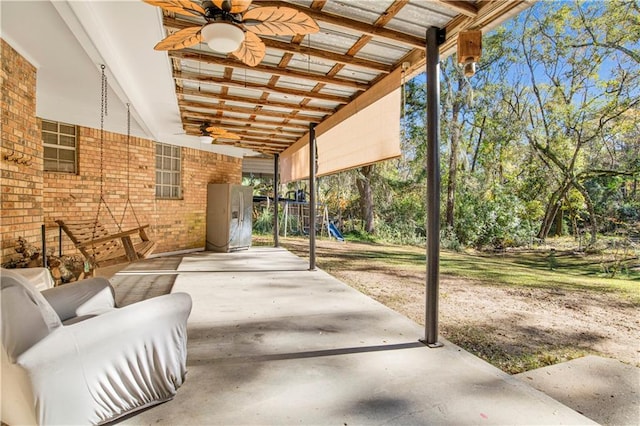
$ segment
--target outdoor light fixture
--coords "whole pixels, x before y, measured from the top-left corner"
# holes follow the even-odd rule
[[[210,144],[213,142],[213,138],[209,135],[200,135],[199,138],[200,142],[204,144]]]
[[[481,56],[482,44],[482,31],[463,31],[458,34],[457,47],[457,53],[458,63],[464,67],[464,74],[466,77],[470,77],[474,75],[476,70],[476,64],[479,60]]]
[[[244,40],[245,35],[242,29],[235,25],[222,22],[214,22],[202,28],[201,32],[203,39],[211,49],[217,52],[225,54],[236,51]]]

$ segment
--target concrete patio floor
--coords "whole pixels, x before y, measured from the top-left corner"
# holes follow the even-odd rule
[[[232,253],[200,252],[178,257],[148,259],[128,266],[113,277],[115,285],[126,281],[131,289],[150,280],[174,280],[172,292],[188,292],[193,298],[193,310],[188,323],[188,372],[186,381],[173,400],[123,420],[120,424],[215,425],[271,425],[302,424],[306,425],[435,424],[594,424],[589,419],[514,377],[510,376],[445,340],[443,348],[431,349],[418,342],[424,332],[422,327],[396,312],[362,294],[320,270],[308,271],[308,263],[283,249],[259,247]]]

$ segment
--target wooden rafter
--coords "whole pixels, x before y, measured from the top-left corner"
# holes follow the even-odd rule
[[[435,0],[444,5],[448,8],[456,12],[472,18],[476,17],[478,13],[478,9],[475,5],[471,3],[466,1],[454,0]]]
[[[183,89],[177,93],[181,95],[210,99],[214,99],[254,105],[268,106],[282,108],[324,113],[325,114],[334,112],[335,108],[329,107],[318,107],[286,102],[273,101],[265,99],[257,99],[253,97],[249,97],[217,93],[200,91],[192,89]]]
[[[293,8],[305,13],[318,22],[321,28],[344,34],[340,43],[354,36],[356,41],[350,46],[329,47],[312,36],[297,35],[290,37],[261,37],[270,59],[252,68],[235,59],[197,46],[168,53],[173,65],[179,107],[184,129],[188,134],[199,135],[201,124],[206,122],[240,135],[241,140],[222,140],[216,143],[250,149],[270,155],[284,150],[293,144],[305,141],[310,122],[317,124],[316,135],[321,134],[398,87],[402,81],[423,70],[426,39],[404,31],[400,25],[410,15],[395,20],[406,5],[419,5],[420,0],[393,0],[375,20],[360,21],[357,14],[350,15],[351,9],[366,9],[361,1],[345,7],[345,15],[326,11],[325,5],[336,6],[332,0],[315,0],[291,3],[287,0],[255,0],[252,7],[266,7],[271,6]],[[427,0],[437,2],[452,12],[439,17],[456,15],[446,23],[446,38],[440,49],[441,55],[446,56],[454,50],[459,32],[468,29],[479,29],[485,31],[504,19],[529,6],[535,0]],[[204,20],[190,19],[165,13],[164,24],[169,32],[204,24]],[[380,51],[370,43],[380,40],[394,50],[396,59],[390,60],[377,57]],[[300,56],[326,64],[328,68],[302,66]],[[197,68],[185,61],[201,63]],[[344,72],[345,68],[355,71],[352,75]]]
[[[233,59],[224,58],[213,54],[205,53],[195,53],[183,51],[169,51],[169,57],[172,58],[186,60],[200,61],[208,64],[232,67],[239,69],[244,69],[262,72],[273,75],[277,75],[306,80],[315,81],[322,81],[328,84],[342,87],[346,87],[354,90],[365,91],[369,86],[368,84],[344,78],[332,78],[319,74],[311,72],[286,68],[281,68],[265,65],[259,65],[252,67]]]
[[[331,14],[321,11],[317,11],[307,7],[276,0],[260,0],[260,6],[286,7],[295,9],[304,12],[316,21],[323,22],[333,25],[346,28],[352,31],[388,39],[406,46],[417,48],[424,48],[426,40],[422,38],[383,27],[379,27],[342,16]]]
[[[312,115],[302,114],[289,115],[285,113],[269,110],[225,105],[223,108],[217,103],[202,102],[194,101],[187,101],[179,99],[178,102],[180,108],[192,108],[208,110],[212,110],[212,112],[217,112],[221,107],[224,111],[253,114],[260,116],[266,116],[284,118],[288,117],[288,118],[306,121],[314,123],[318,123],[322,121],[323,117],[316,116]]]
[[[245,132],[249,135],[261,136],[264,135],[278,135],[287,138],[297,139],[301,136],[301,132],[292,132],[276,128],[269,128],[253,126],[247,124],[243,126],[226,125],[224,125],[225,130],[236,133]],[[185,120],[185,127],[194,126],[198,130],[203,122],[199,120]],[[216,126],[220,124],[214,121],[208,121],[209,125]]]
[[[211,114],[200,113],[187,110],[181,112],[182,121],[187,122],[192,119],[201,122],[206,121],[222,123],[228,123],[249,125],[256,126],[272,126],[278,129],[293,131],[298,131],[303,133],[310,127],[306,124],[300,124],[285,120],[279,121],[273,121],[256,117],[251,117],[243,118],[232,116],[221,115],[211,116]]]
[[[300,97],[302,98],[307,97],[320,100],[334,102],[340,104],[345,104],[349,102],[351,98],[322,93],[308,93],[310,91],[282,87],[270,83],[266,85],[264,84],[238,80],[229,77],[229,79],[190,72],[174,72],[174,79],[190,81],[225,87],[230,87],[259,90],[265,92]]]

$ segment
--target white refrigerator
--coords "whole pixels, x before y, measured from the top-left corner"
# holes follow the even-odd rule
[[[247,249],[251,246],[252,232],[253,187],[236,184],[208,184],[206,219],[206,251],[226,252]]]

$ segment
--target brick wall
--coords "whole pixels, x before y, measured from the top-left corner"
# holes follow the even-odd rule
[[[3,261],[8,253],[15,253],[13,249],[17,237],[21,236],[31,243],[38,245],[41,239],[43,176],[43,148],[36,116],[36,68],[21,56],[3,40],[0,40],[1,69],[0,74],[1,98],[1,132],[2,144],[0,150],[1,171],[0,194],[0,208],[1,248]]]
[[[59,240],[56,219],[95,219],[98,213],[98,220],[109,229],[115,232],[119,222],[125,228],[136,225],[134,211],[140,223],[150,225],[148,232],[150,238],[157,242],[156,253],[205,247],[206,183],[241,183],[242,159],[186,148],[181,149],[183,198],[179,200],[155,199],[155,142],[131,136],[127,145],[127,135],[105,132],[101,138],[99,129],[79,127],[78,154],[78,174],[43,172],[43,152],[39,120],[35,116],[35,96],[36,70],[3,41],[2,46],[2,196],[2,263],[16,255],[13,248],[18,237],[22,236],[36,246],[40,247],[42,223],[47,225],[47,246],[57,248]],[[29,166],[4,160],[4,155],[13,150],[32,161]],[[67,236],[63,235],[63,253],[68,254],[77,253]],[[100,204],[101,193],[106,204]],[[100,168],[102,151],[102,174]],[[127,205],[127,191],[130,201]]]
[[[155,142],[146,139],[131,137],[127,148],[127,136],[104,131],[102,143],[100,139],[100,130],[79,127],[79,162],[77,175],[44,172],[44,219],[48,229],[48,241],[57,247],[58,241],[56,219],[82,218],[99,220],[107,229],[116,231],[119,223],[124,230],[137,225],[136,217],[140,224],[149,224],[149,237],[157,242],[156,253],[204,247],[206,200],[206,183],[241,183],[241,159],[182,147],[182,199],[155,199]],[[63,252],[68,253],[74,249],[67,237],[63,235]],[[100,203],[101,183],[104,203]],[[100,165],[102,144],[102,173]],[[130,203],[126,203],[128,191]]]

